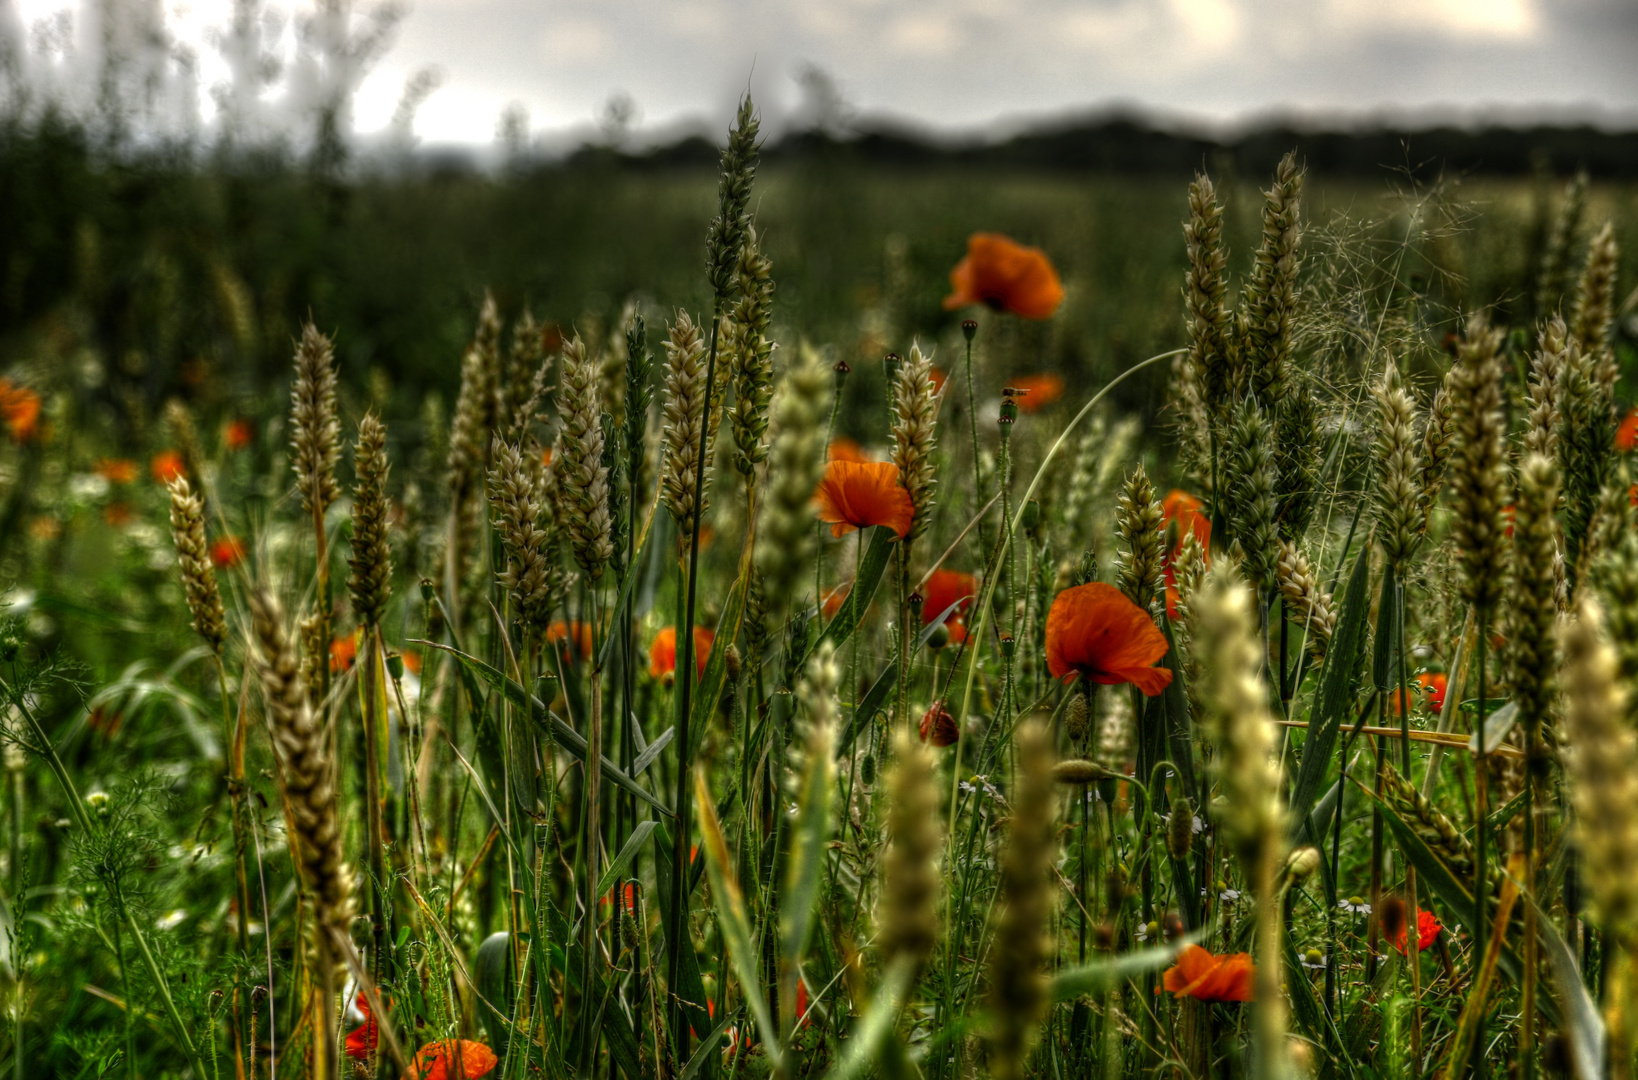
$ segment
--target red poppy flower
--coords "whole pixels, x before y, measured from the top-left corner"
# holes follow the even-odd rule
[[[21,444],[29,441],[37,435],[42,405],[39,395],[26,387],[19,386],[4,378],[0,378],[0,419],[4,420],[10,436],[14,442]]]
[[[1061,376],[1051,373],[1043,373],[1017,376],[1009,380],[1005,386],[1013,392],[1013,399],[1022,412],[1035,413],[1041,411],[1061,397],[1065,388],[1065,382]]]
[[[589,658],[593,652],[593,633],[591,624],[577,620],[572,621],[556,620],[548,627],[545,638],[548,644],[557,645],[567,659],[573,661],[577,654],[580,659]]]
[[[834,618],[844,603],[851,590],[851,582],[844,582],[827,592],[822,603],[822,612],[826,619]]]
[[[130,524],[134,517],[133,512],[128,504],[121,502],[111,503],[103,509],[102,515],[107,524],[115,528],[123,528]]]
[[[1629,452],[1638,447],[1638,408],[1634,408],[1627,413],[1618,427],[1614,438],[1615,448],[1622,452]]]
[[[223,432],[224,442],[228,450],[236,452],[245,449],[252,443],[254,436],[254,428],[251,422],[245,419],[236,419],[225,424]]]
[[[867,463],[832,461],[827,466],[826,472],[815,493],[814,500],[821,521],[832,525],[832,536],[839,537],[859,528],[882,525],[892,528],[901,539],[909,533],[915,515],[909,491],[900,484],[898,467],[891,462]]]
[[[98,460],[94,468],[96,474],[112,484],[129,484],[136,479],[138,472],[137,463],[128,459],[105,459]]]
[[[553,448],[548,446],[542,450],[541,460],[543,467],[551,467],[553,460]]]
[[[162,484],[168,484],[173,480],[185,475],[186,467],[182,455],[176,450],[167,449],[160,452],[152,458],[150,468],[151,474],[156,481]]]
[[[1512,504],[1508,504],[1502,508],[1501,514],[1505,523],[1504,530],[1504,534],[1506,538],[1511,539],[1514,533],[1514,522],[1516,514],[1516,506]]]
[[[348,1057],[361,1061],[367,1061],[375,1050],[378,1040],[378,1025],[368,1003],[367,997],[361,993],[356,1000],[357,1007],[364,1014],[365,1020],[363,1024],[348,1034],[346,1038],[345,1052]]]
[[[357,638],[355,634],[334,638],[329,647],[330,666],[332,673],[340,673],[351,669],[356,659],[357,651]]]
[[[856,440],[843,436],[838,436],[830,442],[827,454],[827,461],[846,461],[860,463],[869,463],[872,459],[865,454],[861,446]]]
[[[1057,679],[1080,673],[1095,683],[1107,685],[1131,683],[1147,696],[1155,696],[1171,683],[1172,671],[1155,666],[1168,652],[1167,640],[1148,615],[1112,585],[1096,582],[1060,591],[1049,611],[1045,633],[1049,672]]]
[[[1442,930],[1442,925],[1430,909],[1422,908],[1418,914],[1418,951],[1426,950],[1434,944]],[[1403,954],[1407,952],[1408,942],[1407,927],[1401,925],[1394,947]]]
[[[923,597],[921,613],[923,625],[930,624],[954,604],[960,603],[945,625],[950,626],[958,622],[965,615],[977,593],[978,588],[976,578],[970,574],[939,568],[933,572],[919,590]]]
[[[922,742],[929,742],[936,747],[948,747],[958,741],[960,732],[956,722],[942,700],[933,702],[920,720],[919,731]]]
[[[929,376],[933,384],[935,394],[942,394],[946,383],[948,379],[947,373],[942,369],[936,366],[932,366],[929,371]]]
[[[993,309],[1032,319],[1043,319],[1052,315],[1063,299],[1063,287],[1048,257],[1039,249],[1020,245],[1004,235],[993,233],[975,233],[969,238],[967,254],[949,274],[953,292],[943,301],[946,311],[982,302]]]
[[[1178,998],[1190,997],[1207,1002],[1249,1002],[1254,1000],[1254,985],[1255,967],[1249,953],[1241,953],[1218,956],[1197,945],[1189,945],[1179,954],[1177,963],[1165,971],[1163,977],[1164,988]]]
[[[628,913],[635,915],[637,910],[636,897],[636,884],[628,881],[623,888],[624,906]],[[601,898],[601,902],[605,907],[613,903],[614,889]]]
[[[242,541],[237,536],[229,536],[217,540],[212,546],[210,554],[214,566],[219,569],[226,569],[238,565],[243,559],[247,551]]]
[[[449,1039],[428,1044],[418,1051],[404,1075],[404,1080],[476,1080],[489,1074],[498,1065],[498,1059],[490,1048],[474,1041]]]
[[[666,626],[657,633],[650,646],[650,673],[653,678],[667,680],[674,678],[677,660],[676,633],[674,627]],[[714,640],[714,632],[697,626],[694,630],[694,653],[699,677],[703,676]]]

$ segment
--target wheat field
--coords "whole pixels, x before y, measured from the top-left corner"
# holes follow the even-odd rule
[[[1153,307],[1125,321],[1036,247],[980,230],[956,265],[930,277],[887,240],[889,294],[939,299],[935,313],[871,294],[804,328],[781,312],[779,231],[758,215],[758,116],[746,98],[723,150],[714,219],[697,221],[690,285],[617,303],[618,316],[558,325],[492,296],[465,312],[453,407],[378,377],[349,383],[322,309],[293,324],[277,398],[171,398],[140,424],[92,424],[64,382],[95,358],[0,368],[3,801],[0,1063],[16,1078],[848,1077],[1630,1077],[1638,1060],[1638,561],[1638,422],[1624,379],[1638,364],[1638,306],[1619,193],[1576,177],[1551,189],[1540,236],[1520,236],[1516,191],[1403,186],[1389,214],[1305,213],[1305,168],[1295,151],[1256,186],[1197,179],[1167,194],[1176,217],[1097,257],[1143,281]],[[824,272],[802,267],[807,313]]]

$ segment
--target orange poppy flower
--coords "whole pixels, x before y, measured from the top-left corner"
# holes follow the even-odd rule
[[[405,669],[415,675],[419,676],[422,670],[423,663],[420,654],[407,651],[401,654]]]
[[[1202,549],[1209,551],[1211,526],[1210,519],[1203,512],[1203,504],[1199,499],[1180,489],[1173,489],[1162,500],[1162,527],[1175,526],[1175,534],[1170,536],[1172,542],[1167,558],[1168,564],[1174,559],[1185,536],[1192,532]]]
[[[1622,452],[1629,452],[1638,447],[1638,408],[1634,408],[1627,413],[1618,427],[1614,439],[1615,448]]]
[[[548,446],[543,449],[541,459],[543,467],[550,467],[553,460],[553,448]]]
[[[0,419],[4,420],[13,441],[20,444],[29,441],[37,435],[42,404],[39,395],[30,389],[17,385],[5,378],[0,378]]]
[[[942,369],[936,366],[930,368],[929,375],[934,387],[935,394],[942,394],[948,378],[947,373]]]
[[[860,463],[869,463],[872,459],[865,454],[861,446],[856,440],[843,436],[839,436],[831,440],[828,448],[827,461],[844,461]]]
[[[624,908],[631,914],[635,915],[637,910],[636,895],[636,884],[627,881],[623,889]],[[601,898],[601,904],[606,907],[613,903],[615,890],[611,890]]]
[[[361,1061],[367,1061],[376,1048],[378,1037],[378,1026],[365,995],[360,993],[356,1000],[357,1007],[364,1015],[365,1019],[363,1024],[348,1034],[346,1038],[345,1052],[348,1057]]]
[[[1061,591],[1055,598],[1048,615],[1046,631],[1047,665],[1053,677],[1062,679],[1078,673],[1101,685],[1131,683],[1147,696],[1156,696],[1171,683],[1172,671],[1155,665],[1168,653],[1168,643],[1149,615],[1112,585],[1094,582]]]
[[[1061,376],[1051,373],[1016,376],[1008,381],[1007,388],[1014,391],[1014,400],[1019,409],[1027,413],[1039,412],[1060,398],[1065,390],[1065,382]]]
[[[1063,288],[1054,268],[1042,250],[1021,245],[1001,234],[979,232],[969,237],[967,254],[949,274],[953,292],[943,301],[946,311],[982,302],[993,309],[1032,319],[1043,319],[1052,315],[1063,299]]]
[[[254,427],[248,419],[235,419],[225,425],[223,431],[224,443],[229,450],[237,452],[246,448],[252,443],[254,436]]]
[[[589,658],[593,651],[593,633],[591,624],[577,620],[570,622],[559,620],[553,622],[548,628],[545,639],[548,644],[558,645],[568,660],[576,659],[576,652],[581,659]],[[572,650],[568,647],[571,640],[574,646]]]
[[[914,510],[909,491],[900,484],[898,467],[891,462],[869,463],[833,461],[827,465],[826,472],[815,493],[814,500],[821,521],[832,525],[832,536],[839,537],[860,528],[881,525],[891,527],[901,539],[908,534],[913,523]]]
[[[946,707],[944,702],[940,700],[933,703],[924,714],[920,721],[919,728],[920,739],[924,742],[929,742],[936,747],[948,747],[958,741],[960,732],[955,720]]]
[[[340,673],[351,669],[356,659],[357,653],[357,633],[333,639],[329,647],[330,666],[332,673]]]
[[[246,550],[242,541],[237,536],[229,536],[217,540],[212,546],[210,554],[214,566],[219,569],[226,569],[238,565],[244,558]]]
[[[1504,522],[1504,534],[1506,538],[1511,539],[1514,533],[1514,522],[1516,514],[1516,506],[1513,504],[1508,504],[1502,508],[1501,515]]]
[[[1177,963],[1165,971],[1163,977],[1164,988],[1178,998],[1190,997],[1207,1002],[1249,1002],[1254,1000],[1254,983],[1255,967],[1248,952],[1218,956],[1197,945],[1189,945],[1179,954]]]
[[[1426,950],[1434,944],[1442,930],[1442,925],[1432,911],[1422,907],[1418,914],[1418,951]],[[1405,954],[1408,946],[1408,927],[1401,925],[1394,948]]]
[[[177,478],[184,476],[186,472],[185,462],[180,452],[168,448],[153,456],[150,467],[151,474],[158,483],[167,484]]]
[[[138,471],[137,464],[129,459],[105,459],[98,460],[94,467],[95,474],[114,484],[129,484],[136,479]]]
[[[977,595],[977,581],[973,575],[940,568],[933,572],[919,590],[923,597],[921,616],[923,625],[930,624],[953,604],[959,604],[945,625],[952,626],[960,621]]]
[[[115,528],[123,528],[130,524],[134,517],[132,510],[128,504],[121,502],[114,502],[105,507],[101,513],[106,523]]]
[[[498,1065],[498,1059],[491,1049],[483,1044],[468,1040],[449,1039],[428,1044],[418,1051],[404,1075],[404,1080],[476,1080],[489,1074]]]
[[[677,651],[676,632],[674,627],[666,626],[657,633],[650,646],[650,673],[653,678],[668,680],[674,678],[677,661]],[[694,627],[694,653],[699,677],[703,676],[714,640],[714,632],[701,627]]]
[[[851,590],[851,582],[844,582],[831,590],[825,595],[822,605],[823,616],[827,619],[833,619],[844,603]]]

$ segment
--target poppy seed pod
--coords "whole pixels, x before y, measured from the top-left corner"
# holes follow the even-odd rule
[[[968,319],[962,321],[960,325],[963,334],[966,340],[970,342],[974,339],[978,326],[976,320]]]
[[[1087,696],[1078,689],[1073,692],[1070,700],[1066,705],[1063,717],[1064,729],[1071,739],[1078,743],[1084,741],[1090,732],[1090,711]]]

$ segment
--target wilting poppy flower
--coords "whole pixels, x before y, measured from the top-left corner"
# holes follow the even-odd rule
[[[364,1023],[349,1033],[346,1038],[345,1052],[348,1057],[361,1061],[367,1061],[376,1048],[378,1037],[378,1026],[365,995],[360,993],[355,1002],[365,1018]]]
[[[564,654],[566,659],[589,658],[593,651],[593,635],[591,623],[575,620],[571,622],[559,620],[553,622],[547,629],[545,639],[548,644],[557,645]],[[573,650],[569,646],[569,642],[573,643]]]
[[[1189,945],[1179,954],[1177,963],[1163,973],[1163,986],[1177,998],[1190,997],[1207,1002],[1249,1002],[1254,1000],[1254,982],[1255,968],[1249,953],[1241,953],[1218,956],[1197,945]]]
[[[956,722],[943,701],[939,700],[934,702],[922,716],[919,726],[920,739],[924,742],[928,742],[937,747],[948,747],[958,741],[960,732]]]
[[[151,474],[156,481],[162,484],[168,484],[173,480],[185,475],[186,469],[184,459],[178,451],[168,449],[160,452],[152,458],[150,468]]]
[[[827,461],[844,461],[860,463],[868,463],[872,460],[864,452],[861,446],[856,440],[843,436],[839,436],[831,440],[828,448]]]
[[[1006,387],[1014,391],[1014,401],[1021,410],[1027,413],[1039,412],[1060,398],[1065,388],[1065,383],[1061,376],[1050,373],[1017,376],[1008,380]]]
[[[1167,640],[1148,615],[1112,585],[1095,582],[1061,591],[1055,598],[1048,615],[1046,630],[1047,663],[1052,676],[1062,679],[1077,673],[1096,683],[1107,685],[1131,683],[1147,696],[1157,695],[1171,683],[1171,670],[1155,666],[1168,652]]]
[[[128,459],[99,459],[94,468],[96,474],[112,484],[130,484],[136,479],[138,471],[137,463]]]
[[[650,646],[650,673],[653,678],[669,680],[674,677],[677,661],[676,630],[668,625],[658,632]],[[694,630],[694,650],[698,675],[703,677],[714,638],[713,632],[697,626]]]
[[[891,462],[867,463],[831,461],[814,495],[814,502],[821,521],[832,525],[832,536],[839,537],[859,528],[882,525],[892,528],[901,539],[908,534],[913,523],[914,510],[909,491],[900,484],[898,467]]]
[[[841,608],[851,590],[851,582],[844,582],[829,591],[825,596],[821,605],[823,614],[826,619],[834,618]]]
[[[498,1065],[498,1059],[490,1048],[474,1041],[449,1039],[428,1044],[418,1051],[404,1075],[405,1080],[476,1080],[489,1074]]]
[[[1638,447],[1638,408],[1634,408],[1627,413],[1618,427],[1614,438],[1615,448],[1622,452],[1629,452]]]
[[[251,422],[245,419],[235,419],[225,425],[223,431],[224,443],[230,451],[239,451],[245,449],[252,443],[254,436],[254,428]]]
[[[1063,289],[1055,269],[1042,250],[1021,245],[1001,234],[980,232],[970,236],[966,255],[950,273],[952,292],[943,302],[946,311],[982,302],[993,309],[1032,319],[1043,319],[1052,315],[1062,301]]]
[[[1442,930],[1442,925],[1432,911],[1422,907],[1418,913],[1418,951],[1426,950],[1434,944]],[[1394,947],[1403,954],[1407,952],[1408,942],[1407,927],[1401,925]]]
[[[0,419],[4,420],[12,440],[20,444],[30,441],[37,433],[42,404],[39,395],[26,387],[19,386],[4,378],[0,378]]]
[[[356,659],[357,651],[357,634],[334,638],[329,647],[330,666],[332,673],[340,673],[351,669]]]
[[[237,536],[229,536],[217,540],[211,547],[211,559],[216,568],[221,569],[231,568],[243,560],[246,552],[243,542]]]

